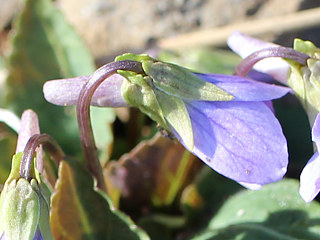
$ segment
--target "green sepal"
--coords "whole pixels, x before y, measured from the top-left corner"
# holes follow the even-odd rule
[[[304,41],[300,39],[294,39],[294,49],[305,54],[309,55],[311,58],[308,59],[306,65],[302,65],[292,60],[286,60],[290,65],[290,71],[288,77],[288,85],[293,89],[303,105],[308,115],[310,123],[312,126],[316,116],[320,110],[320,65],[320,49],[315,46],[312,42],[308,41]]]
[[[214,101],[229,101],[234,99],[234,97],[228,93],[211,83],[205,81],[195,75],[189,70],[174,64],[166,63],[156,60],[145,54],[137,55],[127,53],[122,55],[115,58],[115,61],[127,60],[131,60],[141,62],[144,71],[153,81],[154,86],[170,95],[185,99],[193,100]]]
[[[297,51],[305,54],[311,56],[309,57],[318,58],[320,57],[320,49],[315,46],[312,42],[308,41],[304,41],[300,39],[294,39],[294,41],[293,48]]]
[[[40,216],[40,204],[38,196],[29,182],[22,178],[17,181],[13,180],[10,185],[10,188],[4,195],[1,212],[1,220],[3,221],[3,225],[6,238],[11,239],[21,239],[32,240],[36,232]],[[12,183],[17,183],[14,187]]]
[[[155,91],[156,96],[160,104],[164,117],[180,136],[188,149],[192,152],[194,145],[193,132],[190,118],[184,102],[180,99],[176,97],[168,95],[160,91]]]
[[[138,55],[130,53],[125,53],[125,54],[117,56],[115,59],[115,61],[119,61],[130,60],[134,61],[141,62],[141,63],[145,61],[156,61],[156,60],[152,58],[148,55],[146,54],[142,54]]]
[[[124,71],[120,71],[118,72],[131,81],[124,81],[121,88],[122,95],[126,102],[132,106],[138,108],[152,119],[157,122],[160,126],[168,130],[170,129],[164,117],[160,106],[155,94],[151,87],[146,84],[143,75],[137,75],[133,73]]]
[[[3,217],[1,216],[5,216],[5,208],[3,207],[4,201],[6,195],[5,193],[9,190],[15,187],[16,183],[20,176],[19,169],[20,171],[20,166],[21,158],[23,153],[21,152],[13,156],[11,164],[11,170],[9,175],[4,185],[4,187],[0,195],[0,235],[1,237],[1,233],[4,231],[5,225],[4,227],[5,222]]]
[[[153,79],[153,83],[158,89],[163,91],[170,95],[185,99],[192,100],[215,101],[229,101],[235,98],[228,93],[211,83],[205,81],[195,75],[187,69],[173,64],[160,62],[148,61],[143,61],[142,63],[143,69],[147,75]]]
[[[48,240],[52,240],[54,239],[51,231],[50,224],[49,220],[50,220],[49,212],[50,210],[50,197],[50,193],[47,187],[43,182],[38,183],[36,179],[32,179],[30,183],[32,187],[37,194],[39,200],[40,208],[40,214],[38,226],[39,229],[43,238],[44,239]]]
[[[320,60],[311,58],[307,60],[307,64],[309,67],[311,73],[310,76],[310,80],[311,84],[315,87],[318,92],[320,92]],[[319,100],[319,97],[318,98]]]
[[[11,169],[10,173],[6,181],[5,185],[9,183],[10,182],[14,179],[18,180],[20,177],[20,166],[21,160],[23,153],[24,152],[20,152],[16,154],[12,157]]]

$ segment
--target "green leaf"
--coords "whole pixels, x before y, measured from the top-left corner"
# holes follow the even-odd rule
[[[47,0],[25,0],[24,5],[14,24],[14,35],[12,41],[12,45],[13,49],[7,61],[7,65],[9,73],[7,80],[8,91],[5,104],[11,108],[19,115],[26,109],[30,108],[36,111],[40,120],[40,127],[43,131],[52,135],[70,154],[80,150],[80,146],[78,138],[77,127],[74,110],[64,109],[60,107],[47,103],[44,99],[42,92],[42,85],[47,80],[91,74],[94,70],[93,60],[88,51],[72,27],[68,24],[60,11],[54,6],[54,2]]]
[[[207,228],[203,233],[193,239],[197,240],[204,239],[244,239],[248,240],[259,239],[282,239],[286,240],[301,239],[320,239],[320,223],[319,219],[320,207],[319,203],[313,202],[309,204],[305,203],[298,194],[299,181],[286,179],[279,182],[265,186],[260,191],[255,191],[245,190],[234,196],[229,199],[212,219]]]
[[[61,162],[59,169],[59,178],[56,184],[54,194],[52,198],[51,216],[51,228],[56,239],[112,239],[149,239],[147,235],[132,222],[129,218],[119,211],[114,209],[106,195],[93,189],[93,178],[81,163],[75,160],[68,159]]]
[[[236,192],[241,189],[240,185],[233,181],[221,175],[214,171],[210,168],[208,166],[204,165],[201,170],[197,175],[195,181],[184,189],[181,200],[181,206],[185,216],[186,216],[188,225],[189,227],[202,226],[207,225],[211,217],[221,206],[228,197]]]
[[[143,227],[147,232],[152,240],[154,240],[175,239],[174,236],[175,232],[183,227],[185,219],[181,216],[173,216],[161,214],[156,214],[144,217],[140,220],[139,221],[139,225]]]

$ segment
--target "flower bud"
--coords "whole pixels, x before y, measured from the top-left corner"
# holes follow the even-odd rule
[[[48,196],[44,186],[40,179],[39,174],[33,171],[33,178],[29,181],[23,178],[20,178],[19,169],[22,156],[21,152],[13,157],[11,172],[5,184],[0,196],[0,239],[21,240],[44,239],[53,239],[49,223],[49,213]]]

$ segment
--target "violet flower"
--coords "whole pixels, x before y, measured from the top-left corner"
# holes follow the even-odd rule
[[[141,63],[143,71],[133,72],[129,70],[117,71],[123,76],[117,75],[110,76],[105,73],[108,69],[114,68],[118,62],[108,64],[102,67],[90,76],[79,77],[70,79],[54,80],[46,82],[43,89],[46,100],[56,105],[72,105],[76,103],[80,93],[80,89],[89,88],[88,85],[93,86],[94,82],[107,78],[100,86],[96,86],[96,91],[89,100],[92,105],[107,107],[132,106],[138,108],[149,116],[159,124],[161,128],[173,133],[178,140],[191,152],[195,154],[214,170],[227,177],[232,179],[249,188],[256,189],[262,185],[280,180],[286,172],[288,160],[287,145],[279,123],[265,101],[279,98],[288,93],[289,88],[254,81],[243,77],[214,74],[203,74],[193,73],[181,67],[171,64],[160,62],[145,55],[135,56],[130,54],[121,56],[117,60],[124,61],[129,60]]]
[[[257,70],[270,75],[280,82],[292,88],[296,95],[300,100],[308,115],[310,124],[312,127],[312,139],[315,143],[317,149],[319,150],[320,138],[319,139],[320,129],[320,103],[319,99],[320,95],[320,60],[320,49],[316,48],[311,42],[296,39],[294,43],[294,49],[290,49],[292,56],[285,54],[281,57],[289,59],[294,55],[301,60],[291,61],[278,58],[272,58],[273,54],[266,55],[265,58],[252,67]],[[300,176],[300,187],[299,191],[302,198],[307,202],[311,202],[320,191],[320,162],[319,153],[317,150],[304,168]],[[258,55],[265,49],[272,47],[278,48],[280,52],[282,51],[280,46],[247,36],[238,32],[234,32],[228,39],[228,44],[230,48],[244,58],[247,58],[242,62],[244,66],[248,63],[247,59],[254,54]],[[250,63],[246,68],[251,69]]]

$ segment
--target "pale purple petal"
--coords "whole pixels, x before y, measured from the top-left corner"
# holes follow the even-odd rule
[[[18,136],[16,151],[16,153],[21,152],[23,152],[26,145],[30,138],[31,137],[36,134],[40,134],[40,130],[38,118],[37,114],[33,111],[29,109],[24,111],[21,117],[21,127]],[[38,147],[36,151],[37,155],[36,154],[37,160],[37,168],[42,174],[43,168],[43,163],[42,159],[43,157],[43,151],[41,146],[39,147]]]
[[[229,37],[227,42],[229,47],[235,52],[243,58],[245,58],[256,51],[271,47],[280,47],[278,45],[260,40],[246,35],[239,32],[235,31]],[[266,73],[270,75],[277,80],[281,82],[286,84],[289,67],[289,64],[281,58],[266,58],[255,65],[253,68],[261,72]]]
[[[78,100],[79,95],[81,90],[87,81],[89,80],[90,76],[82,76],[80,77],[47,81],[43,87],[44,96],[47,101],[54,104],[63,106],[76,105]],[[114,107],[124,107],[128,106],[122,96],[121,90],[121,86],[123,82],[124,78],[120,75],[114,74],[101,84],[95,92],[92,98],[91,105],[97,106]]]
[[[312,139],[316,144],[318,151],[320,148],[320,114],[317,115],[312,128]]]
[[[37,114],[33,111],[29,109],[24,111],[21,117],[21,127],[19,133],[17,142],[16,153],[24,151],[24,149],[30,137],[31,137],[36,134],[40,134],[39,122],[38,119]]]
[[[287,144],[279,123],[269,108],[263,102],[213,102],[189,101],[186,105],[191,118],[194,136],[194,149],[189,149],[208,165],[216,171],[223,175],[241,183],[261,185],[280,180],[286,172],[288,161]]]
[[[194,74],[199,77],[208,82],[212,83],[229,93],[235,97],[234,101],[266,101],[279,98],[283,96],[292,91],[290,88],[285,87],[277,85],[265,83],[237,76],[233,76],[217,74],[198,74]]]
[[[316,196],[319,193],[320,189],[320,159],[319,154],[317,151],[308,162],[304,168],[300,176],[300,187],[299,192],[302,198],[307,202],[311,202]],[[318,114],[314,122],[312,130],[312,139],[316,144],[318,150],[319,152],[320,142],[320,114]]]
[[[308,162],[306,166],[304,168],[300,176],[300,187],[299,192],[301,196],[304,200],[306,202],[310,202],[316,197],[320,190],[320,159],[319,154],[317,151],[313,156]]]
[[[260,190],[262,187],[263,186],[259,184],[255,184],[249,183],[240,182],[238,183],[245,187],[251,190]]]

